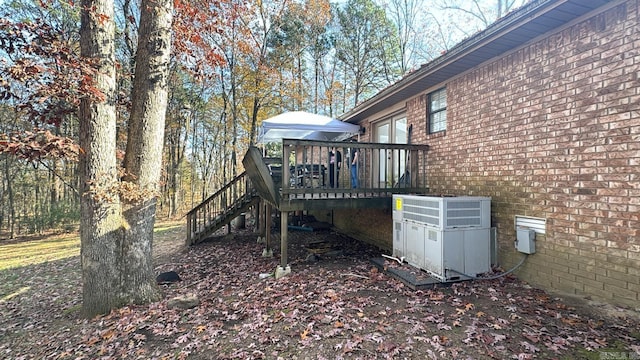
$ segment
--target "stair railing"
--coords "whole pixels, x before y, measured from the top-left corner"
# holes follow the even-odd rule
[[[245,171],[237,176],[208,198],[203,201],[187,213],[187,244],[191,245],[197,242],[201,239],[230,221],[229,217],[237,210],[241,208],[247,203],[256,195],[251,183]]]

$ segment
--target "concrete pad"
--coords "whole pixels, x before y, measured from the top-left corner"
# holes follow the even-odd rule
[[[276,280],[281,278],[291,273],[291,269],[289,265],[287,265],[284,269],[282,266],[278,266],[275,271],[274,276]]]

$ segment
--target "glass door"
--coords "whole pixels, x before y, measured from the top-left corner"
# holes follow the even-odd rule
[[[378,178],[378,186],[376,187],[383,188],[388,187],[388,182],[391,177],[387,170],[390,169],[391,153],[384,149],[380,149],[376,155],[377,158],[375,164],[377,168]],[[391,138],[390,123],[388,120],[375,125],[375,142],[382,143],[389,143]]]
[[[393,151],[380,149],[376,156],[374,165],[377,167],[376,173],[378,174],[378,186],[383,188],[386,187],[393,187],[405,172],[407,159],[407,152],[398,150]],[[380,122],[375,125],[375,141],[379,143],[385,143],[406,144],[408,140],[407,121],[404,115],[393,117]]]
[[[392,174],[393,180],[393,184],[398,184],[398,182],[405,173],[406,169],[407,159],[407,152],[398,150],[393,153],[393,170]],[[394,143],[399,144],[406,144],[408,140],[407,121],[405,117],[394,120]],[[408,180],[407,178],[402,181]]]

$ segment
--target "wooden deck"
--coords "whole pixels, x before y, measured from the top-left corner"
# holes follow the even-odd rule
[[[243,162],[249,174],[254,174],[251,181],[259,181],[267,177],[262,173],[256,176],[256,172],[268,172],[271,178],[256,186],[260,196],[271,197],[276,192],[277,202],[273,204],[281,213],[281,262],[275,274],[285,274],[291,269],[287,266],[288,226],[288,212],[293,211],[357,208],[391,208],[392,194],[405,193],[427,193],[426,164],[428,145],[329,142],[285,139],[282,145],[282,163],[267,166],[257,151],[249,151]],[[268,252],[270,235],[268,229],[264,228]],[[261,190],[273,185],[273,189],[261,195]],[[357,151],[357,162],[352,160]]]
[[[282,158],[265,158],[257,147],[250,147],[243,160],[245,172],[187,214],[189,232],[187,242],[191,245],[201,241],[250,206],[255,206],[259,200],[261,204],[258,208],[270,220],[272,210],[281,211],[281,271],[287,272],[287,243],[288,213],[295,211],[371,208],[391,208],[392,194],[423,194],[428,192],[426,168],[427,145],[329,142],[285,139],[282,144]],[[265,254],[270,252],[270,233],[267,224],[271,221],[263,221],[260,225],[266,240]],[[357,161],[352,161],[357,151]]]
[[[278,196],[277,208],[281,211],[290,211],[347,208],[389,208],[392,194],[405,193],[426,193],[426,158],[428,145],[332,142],[284,139],[282,150],[282,159],[288,159],[289,166],[283,166],[271,160],[269,165],[264,167],[262,171],[268,171],[272,178],[274,188],[277,188]],[[358,153],[356,169],[358,183],[356,188],[351,176],[351,158],[355,148]],[[340,168],[330,159],[329,152],[333,149],[341,153],[342,161]],[[256,158],[247,161],[264,162]],[[263,194],[272,197],[273,192]],[[257,179],[265,177],[261,175]]]
[[[334,209],[342,209],[349,208],[353,209],[360,208],[390,208],[392,193],[381,193],[358,191],[352,191],[340,193],[334,192],[297,194],[281,201],[277,210],[284,211],[296,211]]]

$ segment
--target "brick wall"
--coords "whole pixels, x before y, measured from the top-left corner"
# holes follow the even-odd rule
[[[413,142],[430,144],[428,182],[431,192],[444,194],[492,196],[492,224],[497,227],[500,246],[500,262],[506,269],[512,266],[523,256],[514,249],[514,217],[519,214],[547,219],[546,236],[537,236],[537,251],[516,274],[521,278],[544,288],[603,299],[611,303],[636,307],[640,298],[640,75],[640,31],[637,1],[628,1],[463,74],[446,84],[448,100],[448,121],[446,133],[427,134],[425,93],[406,102],[408,123],[413,124]],[[351,216],[343,225],[356,234],[360,226],[370,227],[371,223],[361,224],[350,222],[363,216]],[[391,247],[391,214],[385,214],[389,219],[383,230],[389,233],[379,237]]]
[[[426,122],[420,121],[421,137],[432,146],[429,165],[429,186],[433,192],[442,193],[492,196],[493,217],[499,233],[501,259],[506,267],[513,266],[521,255],[513,249],[515,214],[547,218],[546,236],[537,238],[537,252],[517,274],[532,283],[578,295],[592,295],[616,303],[637,306],[640,290],[640,93],[638,74],[640,67],[640,44],[636,2],[628,2],[550,36],[465,74],[447,85],[448,105],[448,121],[446,134],[426,135]],[[424,97],[407,103],[408,110],[424,118],[426,109]]]
[[[308,212],[312,215],[319,221],[324,221],[332,224],[341,231],[340,232],[375,246],[379,248],[382,252],[390,254],[392,249],[392,217],[391,210],[369,209],[338,209],[333,211],[318,211]]]
[[[336,227],[344,229],[344,233],[351,236],[376,246],[387,253],[390,253],[392,248],[392,217],[391,210],[367,209],[346,209],[344,210],[336,210],[334,213],[334,223]]]

